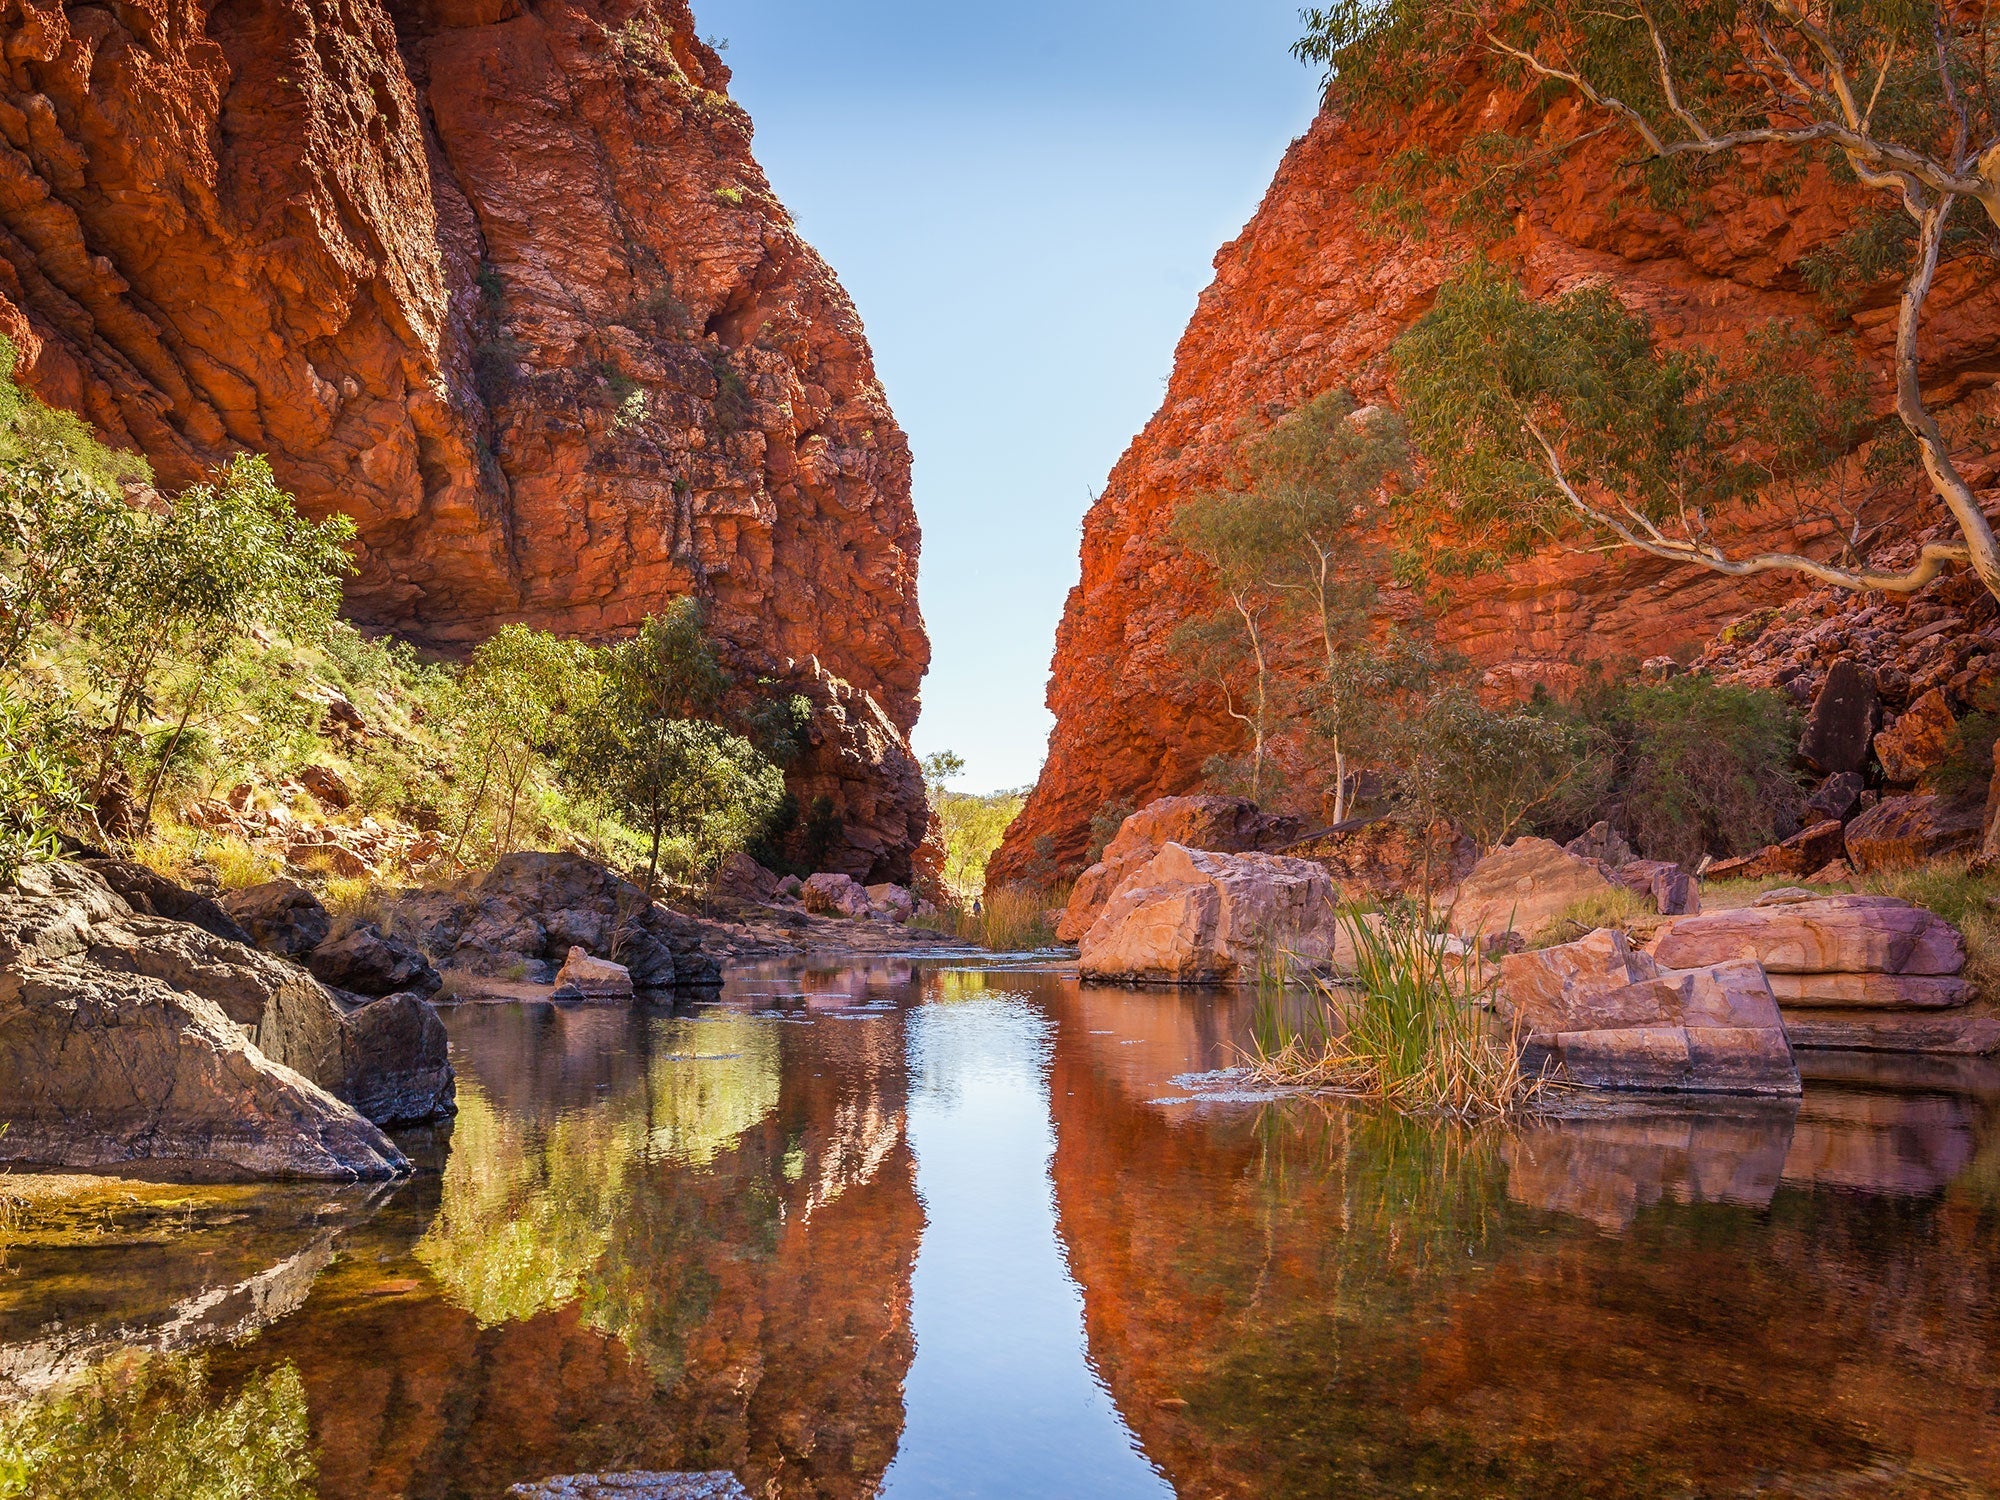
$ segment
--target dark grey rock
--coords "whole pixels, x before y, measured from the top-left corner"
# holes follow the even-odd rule
[[[141,864],[110,858],[83,859],[82,863],[139,913],[189,923],[219,938],[252,946],[252,937],[214,899],[187,889]]]
[[[338,1094],[376,1125],[404,1125],[435,1119],[455,1112],[455,1073],[449,1058],[448,1033],[434,1007],[418,994],[400,993],[373,1000],[348,1013],[341,1022],[342,1084]]]
[[[307,966],[326,984],[372,997],[404,992],[428,996],[442,988],[442,980],[419,947],[386,935],[373,923],[364,923],[314,949]]]
[[[301,961],[329,936],[332,920],[321,902],[309,891],[290,880],[280,879],[225,894],[220,901],[225,911],[247,932],[255,946],[268,953]]]
[[[1879,717],[1879,699],[1874,676],[1848,658],[1834,663],[1809,713],[1799,750],[1800,757],[1824,773],[1859,772],[1865,768]]]
[[[1865,788],[1864,778],[1857,772],[1840,772],[1828,777],[1808,800],[1807,807],[1824,819],[1845,821],[1858,807]]]

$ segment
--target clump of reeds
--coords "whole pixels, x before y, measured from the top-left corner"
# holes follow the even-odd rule
[[[1065,895],[1035,887],[1012,884],[988,888],[981,898],[978,911],[957,907],[946,907],[924,924],[971,944],[997,952],[1023,952],[1049,947],[1055,942],[1054,931],[1055,915],[1064,905]]]
[[[1312,1088],[1377,1102],[1400,1111],[1472,1119],[1508,1114],[1531,1106],[1546,1086],[1546,1079],[1523,1071],[1517,1037],[1500,1032],[1483,1003],[1488,985],[1477,958],[1413,913],[1371,919],[1343,913],[1356,952],[1352,974],[1336,982],[1316,978],[1311,1002],[1302,1016],[1280,1004],[1262,1009],[1247,1062],[1254,1078],[1269,1085]]]

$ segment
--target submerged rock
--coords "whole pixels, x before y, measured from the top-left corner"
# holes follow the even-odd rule
[[[512,1486],[506,1493],[506,1500],[749,1500],[749,1495],[733,1474],[726,1471],[688,1472],[634,1472],[564,1476]]]
[[[1084,935],[1080,947],[1080,974],[1086,979],[1185,985],[1253,983],[1265,973],[1325,968],[1334,961],[1339,939],[1335,888],[1325,869],[1313,861],[1256,853],[1218,854],[1170,843],[1128,879]]]

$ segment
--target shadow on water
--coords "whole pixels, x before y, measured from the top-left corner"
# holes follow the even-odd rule
[[[321,1497],[480,1497],[547,1474],[622,1468],[730,1468],[768,1496],[1980,1496],[2000,1494],[1999,1067],[1819,1054],[1796,1106],[1730,1104],[1473,1129],[1434,1126],[1307,1100],[1227,1106],[1191,1101],[1171,1080],[1236,1062],[1254,1000],[1087,987],[1046,962],[987,967],[881,959],[847,967],[743,969],[713,1002],[667,1010],[466,1007],[449,1015],[463,1111],[450,1129],[411,1143],[430,1170],[387,1192],[210,1188],[14,1230],[0,1287],[0,1371],[16,1430],[122,1348],[173,1350],[151,1396],[40,1424],[78,1444],[165,1443],[259,1401],[278,1415],[261,1461],[308,1462]]]

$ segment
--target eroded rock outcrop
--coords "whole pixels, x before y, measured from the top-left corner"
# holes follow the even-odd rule
[[[1099,859],[1079,877],[1054,933],[1060,942],[1079,942],[1123,885],[1170,844],[1217,853],[1273,850],[1294,840],[1300,831],[1296,818],[1264,815],[1250,799],[1227,796],[1162,797],[1126,817]]]
[[[1396,402],[1386,352],[1474,248],[1445,205],[1422,200],[1423,234],[1409,236],[1369,206],[1375,189],[1402,192],[1396,172],[1420,153],[1449,161],[1487,132],[1578,134],[1571,99],[1541,103],[1500,83],[1471,58],[1413,111],[1323,112],[1287,155],[1252,222],[1216,258],[1216,275],[1181,342],[1162,407],[1123,456],[1085,521],[1080,574],[1058,635],[1048,703],[1057,717],[1044,774],[990,870],[998,880],[1024,876],[1038,848],[1073,868],[1087,851],[1089,822],[1104,807],[1192,789],[1210,755],[1237,748],[1236,725],[1189,684],[1171,645],[1177,627],[1210,602],[1203,576],[1168,535],[1175,508],[1226,477],[1243,423],[1266,420],[1343,385],[1363,404]],[[1800,260],[1849,228],[1862,197],[1811,167],[1781,192],[1750,163],[1694,191],[1680,210],[1659,209],[1624,175],[1631,143],[1616,130],[1569,148],[1546,178],[1508,190],[1509,237],[1493,250],[1537,297],[1604,283],[1675,343],[1725,349],[1776,316],[1852,336],[1872,363],[1894,338],[1886,286],[1837,316],[1805,284]],[[1591,662],[1633,662],[1697,649],[1742,614],[1787,598],[1786,584],[1746,582],[1621,556],[1599,557],[1552,549],[1475,580],[1449,580],[1442,606],[1427,611],[1440,643],[1468,657],[1497,698],[1577,685]],[[1966,262],[1938,283],[1925,328],[1925,391],[1952,424],[1980,409],[1999,322],[1992,278]],[[1717,536],[1810,548],[1830,542],[1826,527],[1771,510],[1734,517]],[[1391,587],[1379,604],[1386,618],[1417,613],[1417,596]],[[1991,487],[1996,466],[1968,458],[1976,485]],[[1305,647],[1277,656],[1281,673],[1310,662]],[[1280,749],[1299,726],[1277,725]],[[1880,608],[1892,629],[1902,605]]]
[[[0,333],[16,342],[26,383],[147,456],[170,488],[240,450],[261,451],[310,513],[351,513],[362,540],[350,612],[442,647],[466,646],[510,620],[597,639],[626,633],[669,598],[696,595],[738,666],[807,692],[831,680],[856,701],[816,727],[862,767],[866,798],[842,800],[851,776],[810,770],[865,850],[911,775],[906,744],[929,651],[915,595],[920,534],[910,498],[910,461],[852,303],[768,188],[720,57],[698,38],[687,0],[398,0],[349,6],[326,0],[142,0],[110,9],[3,0],[8,73],[0,81]],[[866,701],[899,751],[872,746]],[[907,878],[893,849],[875,878]]]
[[[451,1108],[452,1076],[441,1023],[427,1004],[413,996],[396,996],[348,1010],[304,971],[183,923],[136,913],[97,876],[77,866],[31,866],[0,904],[0,1159],[86,1169],[132,1166],[183,1177],[380,1178],[409,1170],[405,1158],[374,1124],[430,1117]]]

